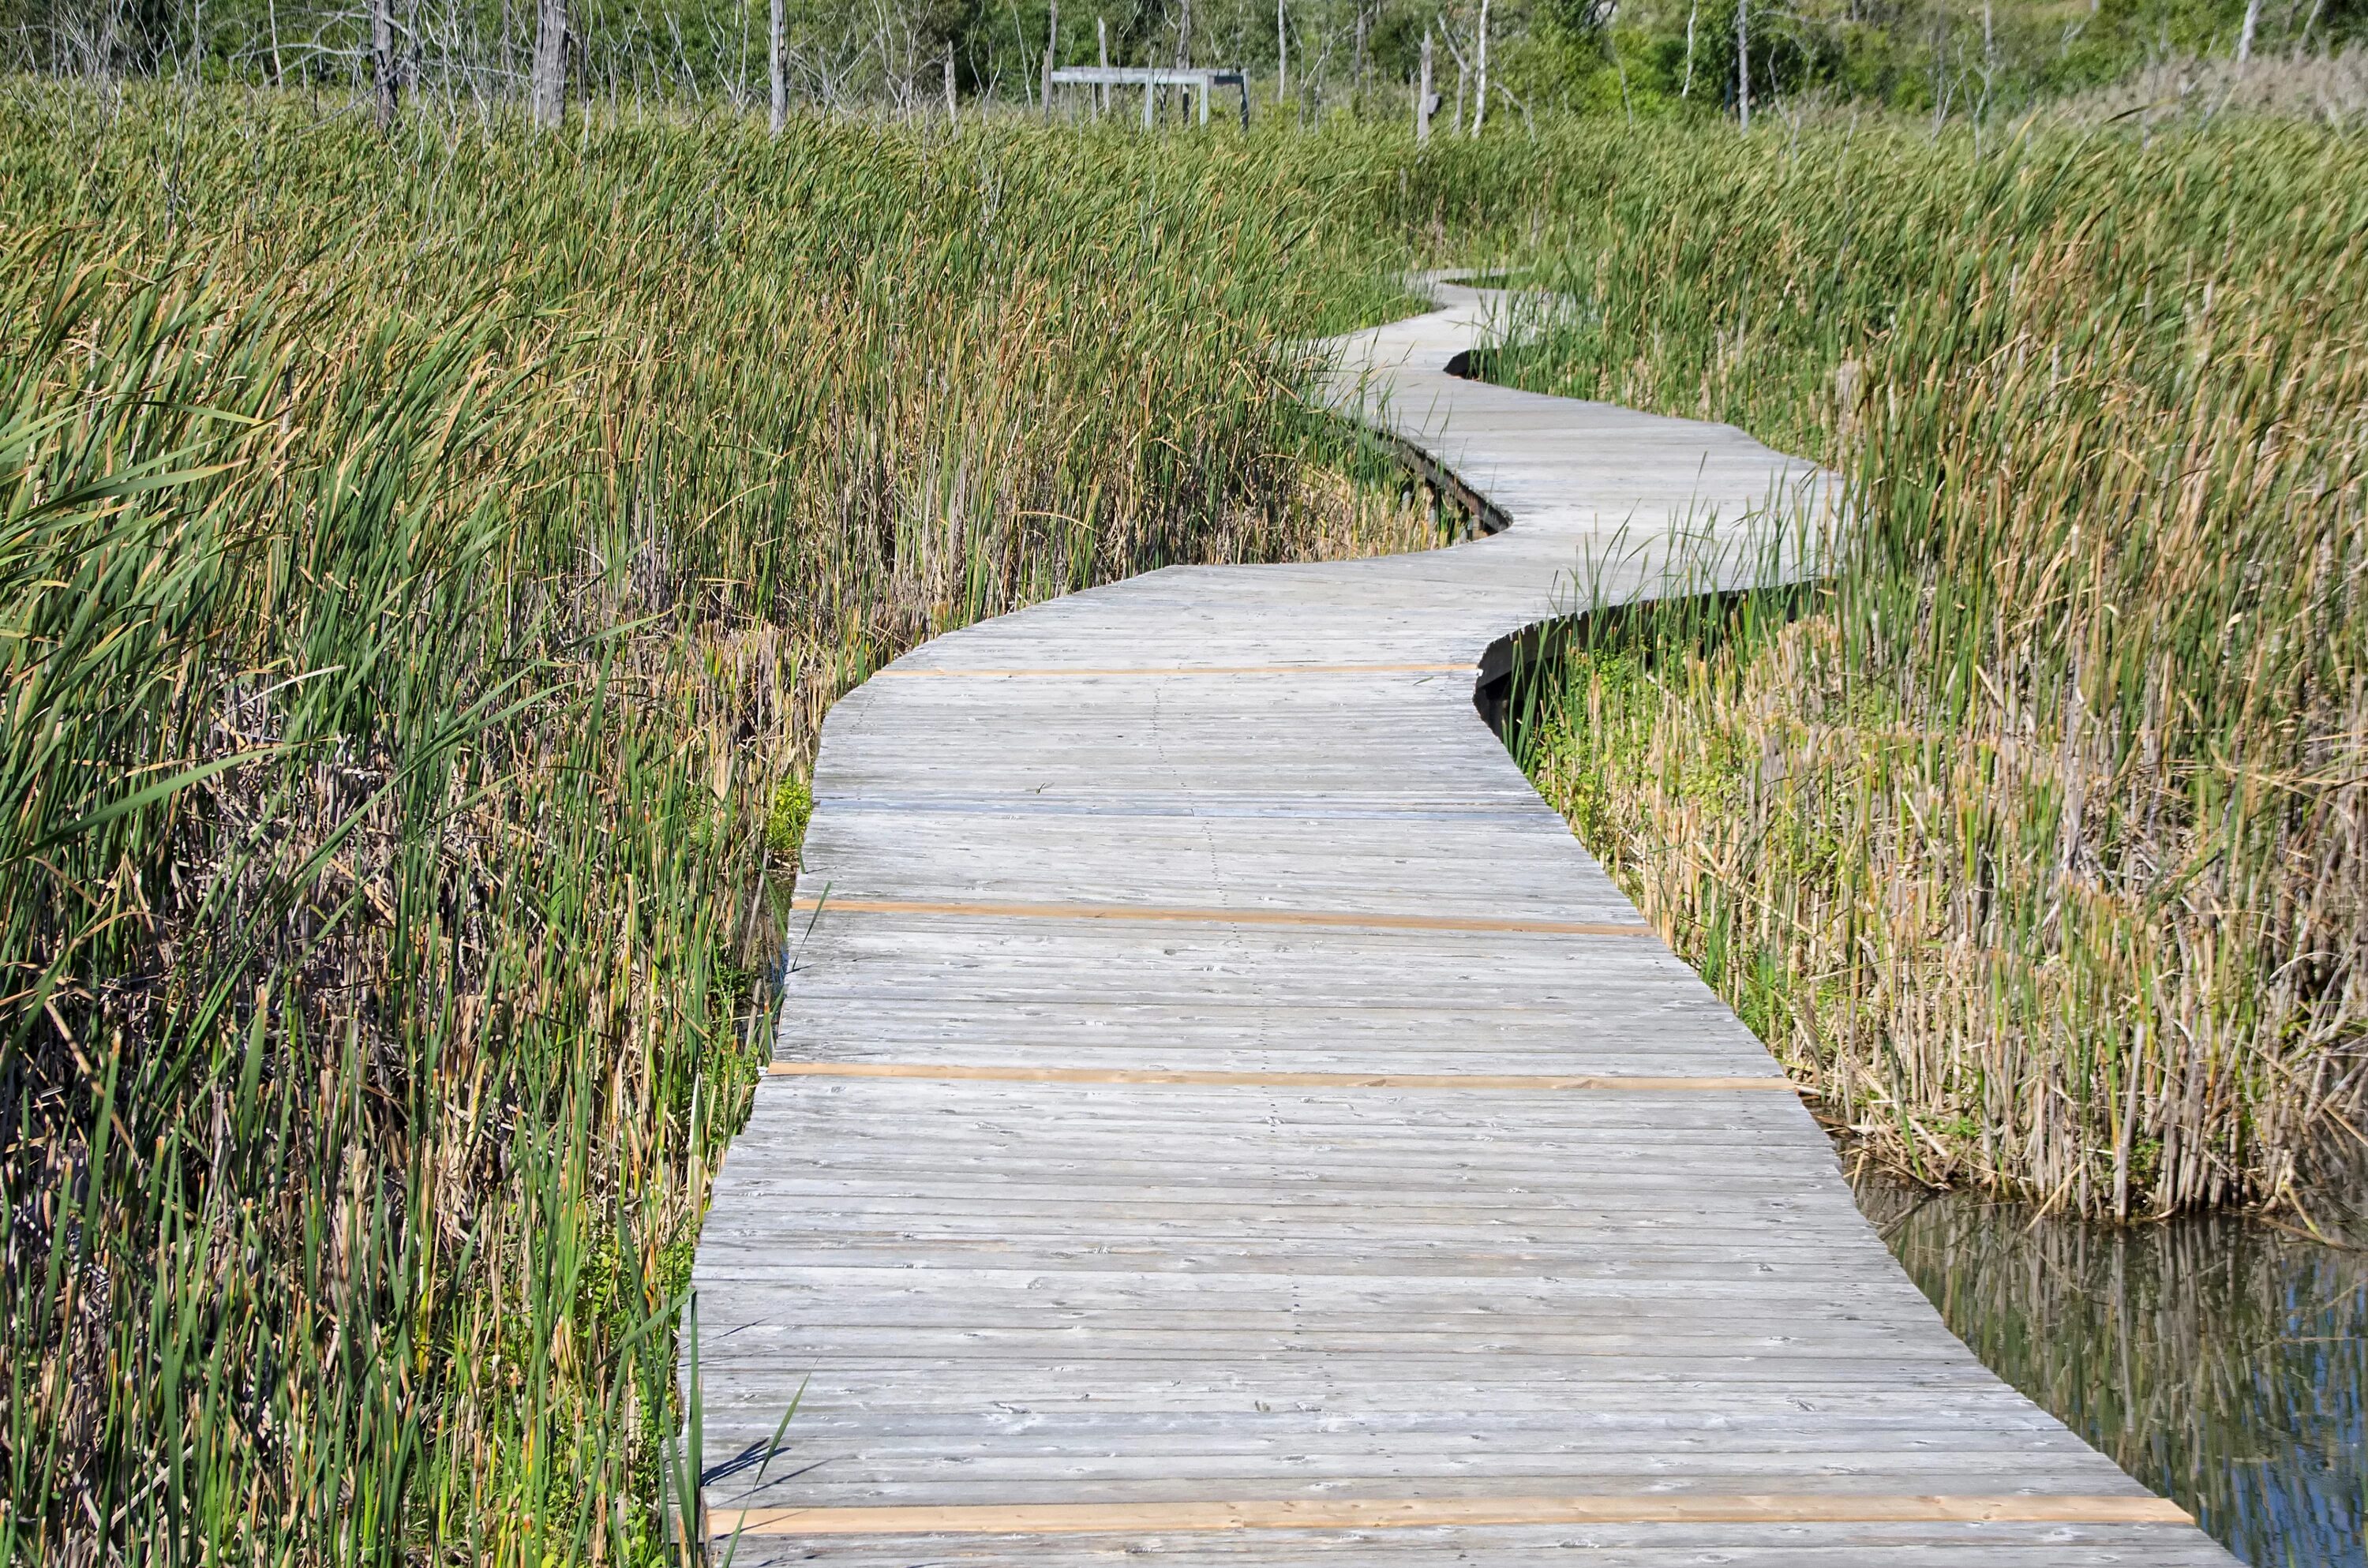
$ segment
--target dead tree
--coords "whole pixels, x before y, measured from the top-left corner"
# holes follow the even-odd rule
[[[788,103],[786,30],[786,0],[771,0],[769,14],[769,130],[777,138],[785,127]]]
[[[1430,134],[1431,118],[1439,104],[1433,90],[1433,40],[1431,31],[1427,28],[1420,46],[1418,80],[1416,97],[1416,140],[1417,146],[1427,143]]]
[[[563,122],[564,110],[568,22],[565,0],[538,0],[538,23],[531,66],[531,113],[533,124],[541,129],[558,129]]]
[[[396,58],[396,38],[392,0],[370,0],[371,59],[376,121],[382,130],[393,125],[398,108],[400,62]]]

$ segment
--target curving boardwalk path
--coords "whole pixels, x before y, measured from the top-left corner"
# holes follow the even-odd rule
[[[1474,713],[1474,681],[1509,631],[1568,608],[1581,554],[1634,540],[1604,579],[1612,598],[1653,592],[1673,519],[1742,541],[1771,501],[1816,507],[1824,475],[1731,429],[1460,381],[1441,370],[1480,327],[1486,298],[1443,286],[1444,310],[1348,339],[1329,394],[1452,468],[1513,526],[1497,536],[1432,553],[1340,563],[1165,570],[933,641],[840,702],[825,729],[799,894],[824,903],[797,943],[770,1074],[721,1172],[696,1264],[708,1508],[741,1563],[1443,1563],[2224,1565],[2234,1559],[1979,1365],[1948,1332],[1856,1210],[1828,1144],[1750,1033],[1642,924]]]

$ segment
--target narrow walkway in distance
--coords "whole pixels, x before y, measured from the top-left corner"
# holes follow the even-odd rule
[[[806,906],[769,1074],[721,1171],[696,1265],[708,1508],[741,1563],[1524,1563],[1569,1557],[1622,1564],[2230,1564],[2226,1552],[1983,1368],[1948,1333],[1856,1210],[1829,1145],[1749,1031],[1647,929],[1477,716],[1474,682],[1507,634],[1569,608],[1582,555],[1617,557],[1600,585],[1614,600],[1656,591],[1679,523],[1752,554],[1754,517],[1826,502],[1825,475],[1732,429],[1458,381],[1443,369],[1481,327],[1486,297],[1442,286],[1443,310],[1346,339],[1329,396],[1445,465],[1511,525],[1497,536],[1428,554],[1323,564],[1170,569],[1019,612],[929,642],[840,702],[825,727],[800,887]]]

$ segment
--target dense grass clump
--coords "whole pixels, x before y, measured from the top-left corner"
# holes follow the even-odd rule
[[[1268,346],[1389,301],[1389,255],[1329,212],[1360,208],[1372,174],[1357,155],[1210,141],[1178,147],[1009,128],[959,138],[864,124],[583,126],[561,140],[410,126],[387,138],[292,100],[85,96],[23,86],[0,97],[0,1012],[6,1412],[0,1461],[0,1558],[29,1562],[600,1562],[663,1553],[660,1473],[676,1424],[676,1327],[710,1166],[741,1114],[766,1035],[768,965],[803,819],[800,768],[828,701],[916,639],[966,619],[1156,564],[1406,546],[1420,521],[1339,476]]]
[[[1859,522],[1833,580],[1811,591],[1598,623],[1575,659],[1534,771],[1650,912],[1873,1154],[1930,1182],[1975,1182],[2096,1214],[2305,1199],[2309,1150],[2360,1119],[2368,1034],[2368,148],[2336,135],[2227,122],[2209,135],[2035,137],[1988,150],[1868,125],[1761,142],[1651,135],[1556,155],[1532,275],[1567,298],[1493,372],[1528,386],[1739,424],[1775,445],[1823,456],[1849,477]]]

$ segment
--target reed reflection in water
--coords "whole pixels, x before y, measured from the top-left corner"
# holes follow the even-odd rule
[[[2200,1219],[2122,1228],[2050,1216],[1964,1195],[1934,1195],[1869,1176],[1858,1184],[1859,1202],[1952,1328],[1987,1364],[2147,1485],[2173,1498],[2254,1568],[2368,1568],[2368,1252],[2333,1248],[2247,1219]]]

